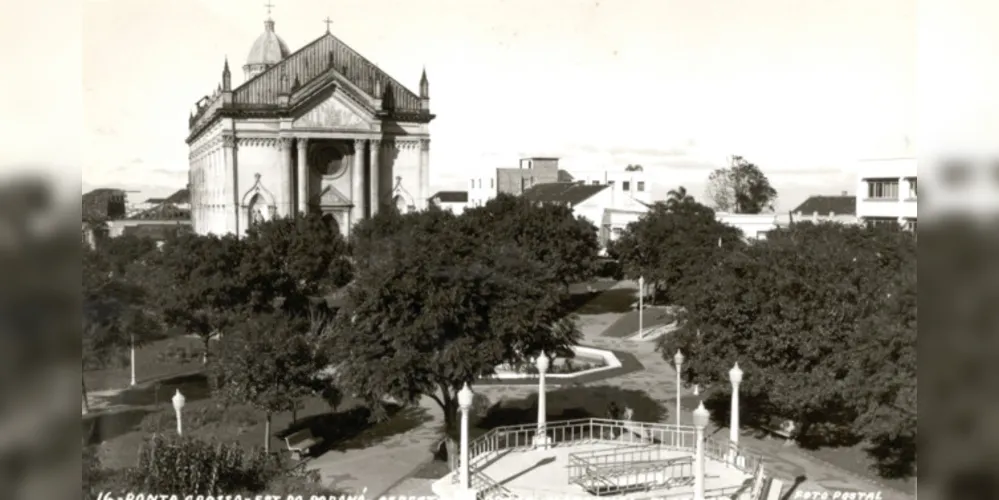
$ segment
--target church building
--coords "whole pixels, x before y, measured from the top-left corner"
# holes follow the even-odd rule
[[[332,213],[346,237],[353,224],[390,206],[403,212],[427,208],[429,194],[429,124],[434,117],[430,112],[428,82],[424,70],[417,95],[330,33],[328,20],[325,34],[293,53],[275,31],[275,22],[269,16],[243,67],[245,82],[234,88],[228,60],[224,64],[218,89],[198,101],[189,121],[189,179],[193,230],[199,234],[242,234],[255,222],[302,213]]]

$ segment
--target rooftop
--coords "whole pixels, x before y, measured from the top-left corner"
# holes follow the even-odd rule
[[[793,213],[808,214],[817,213],[824,216],[829,214],[840,215],[856,215],[856,197],[844,195],[836,196],[823,196],[812,196],[807,199],[792,211]]]
[[[549,203],[562,203],[574,206],[588,199],[609,186],[605,185],[586,185],[579,183],[573,183],[558,182],[554,183],[546,183],[536,185],[526,190],[522,196],[526,199],[531,201]]]
[[[430,197],[431,200],[436,200],[442,203],[468,203],[468,191],[440,191]]]

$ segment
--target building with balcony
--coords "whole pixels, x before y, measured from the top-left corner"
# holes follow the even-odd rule
[[[856,202],[856,215],[859,221],[873,225],[896,223],[907,229],[915,229],[917,222],[917,164],[915,158],[909,157],[862,160],[859,165]]]

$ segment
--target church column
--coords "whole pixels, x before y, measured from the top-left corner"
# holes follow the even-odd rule
[[[382,141],[379,139],[372,139],[370,142],[370,178],[369,182],[370,196],[370,216],[373,217],[378,213],[381,202],[380,175],[380,153]]]
[[[239,198],[237,182],[236,159],[236,141],[235,136],[226,133],[223,137],[222,157],[223,165],[224,186],[223,191],[224,203],[223,208],[225,216],[225,229],[237,235],[241,234],[238,226]]]
[[[282,195],[285,199],[282,215],[290,216],[295,214],[295,186],[292,180],[294,175],[292,138],[283,137],[278,139],[278,148],[280,153],[282,165],[281,182],[281,186],[285,189]],[[278,212],[281,213],[280,207]]]
[[[298,191],[298,197],[297,201],[298,207],[298,213],[307,214],[308,192],[308,180],[307,157],[307,139],[303,138],[297,138],[298,168],[298,177],[297,181]]]
[[[420,199],[417,205],[418,209],[427,209],[429,202],[429,176],[430,166],[429,162],[430,146],[430,139],[422,139],[419,141],[420,147],[419,174],[420,175],[419,186],[419,193]]]
[[[355,224],[365,218],[366,209],[364,201],[364,174],[365,140],[354,140],[354,164],[351,173],[352,188],[351,197],[353,205],[351,212],[351,216],[350,225]]]

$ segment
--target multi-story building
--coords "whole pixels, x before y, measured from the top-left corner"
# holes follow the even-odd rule
[[[917,222],[917,168],[916,159],[909,157],[862,160],[859,167],[856,203],[856,215],[859,220],[871,224],[881,224],[895,222],[907,229],[915,229]]]
[[[570,207],[575,215],[589,220],[598,230],[598,238],[601,246],[605,251],[607,244],[618,238],[629,223],[636,221],[648,211],[648,206],[629,196],[622,196],[614,191],[610,184],[596,184],[579,181],[538,184],[530,188],[523,193],[524,198],[542,204],[553,203]]]
[[[569,173],[574,181],[590,185],[606,185],[617,198],[630,198],[648,205],[652,205],[651,186],[644,171],[639,167],[634,169],[612,170],[603,169],[591,170],[574,170]]]

